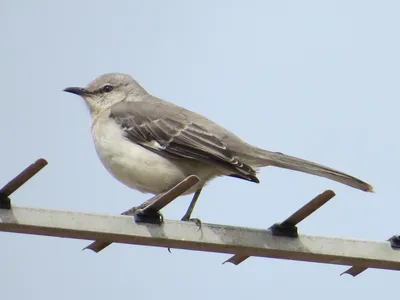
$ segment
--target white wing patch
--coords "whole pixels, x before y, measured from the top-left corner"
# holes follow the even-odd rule
[[[156,141],[154,140],[150,142],[142,143],[142,144],[153,149],[158,150],[165,150],[166,148],[166,146],[162,145]]]

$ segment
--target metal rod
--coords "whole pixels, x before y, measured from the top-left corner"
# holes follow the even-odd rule
[[[26,168],[19,174],[9,182],[2,188],[0,190],[0,194],[6,197],[8,197],[24,184],[36,174],[45,166],[47,165],[47,161],[44,159],[38,159],[37,161]]]
[[[281,223],[284,224],[284,223],[289,224],[295,226],[313,213],[325,204],[335,196],[335,193],[331,190],[326,190],[326,191],[320,194],[298,210],[284,221]]]
[[[339,275],[342,275],[347,274],[352,276],[354,277],[358,275],[368,269],[366,268],[368,267],[362,267],[354,266],[350,268],[344,272]]]

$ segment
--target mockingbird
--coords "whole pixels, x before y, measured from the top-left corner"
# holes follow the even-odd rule
[[[85,100],[92,117],[92,134],[97,152],[106,169],[118,180],[128,186],[144,193],[159,194],[169,189],[190,175],[197,175],[201,181],[184,194],[195,194],[189,207],[182,220],[188,221],[201,190],[209,181],[219,176],[231,176],[259,184],[257,173],[259,167],[272,166],[298,171],[324,177],[367,192],[373,192],[373,187],[366,182],[336,170],[305,160],[280,153],[264,150],[248,144],[234,134],[203,116],[151,95],[129,75],[117,73],[101,75],[85,88],[75,87],[67,87],[64,91],[79,95]]]

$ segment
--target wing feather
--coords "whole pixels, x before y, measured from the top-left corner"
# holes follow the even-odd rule
[[[259,183],[259,181],[253,168],[239,161],[221,140],[197,124],[183,120],[177,120],[170,117],[161,117],[153,118],[140,116],[121,110],[111,111],[110,118],[114,119],[124,132],[126,137],[131,141],[159,154],[178,159],[192,159],[221,167],[230,172],[232,176]]]

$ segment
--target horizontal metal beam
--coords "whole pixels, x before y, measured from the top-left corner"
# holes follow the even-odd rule
[[[357,276],[368,269],[367,267],[353,266],[339,275],[342,275],[347,274],[353,276],[353,277]],[[400,237],[399,235],[395,235],[388,239],[388,240],[390,243],[392,248],[399,250],[400,250]]]
[[[381,269],[400,270],[400,251],[395,250],[391,247],[389,242],[377,242],[301,235],[297,238],[275,236],[267,230],[228,226],[203,223],[200,231],[197,225],[192,222],[172,221],[166,219],[162,225],[135,223],[132,216],[90,214],[77,212],[52,210],[37,208],[18,207],[14,206],[9,210],[0,208],[0,231],[70,238],[90,240],[97,239],[121,243],[173,248],[264,257],[324,263],[342,265],[354,265]]]

